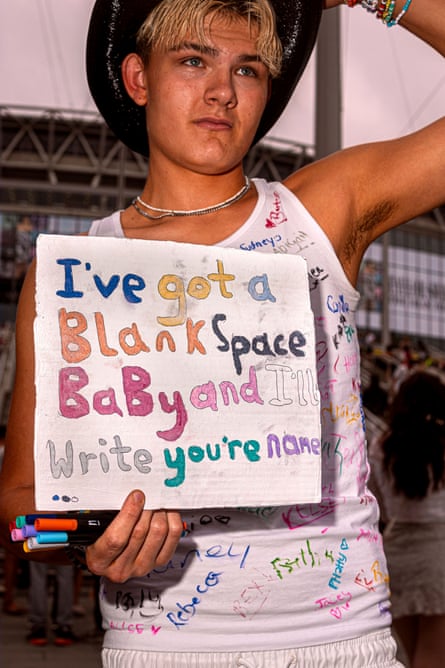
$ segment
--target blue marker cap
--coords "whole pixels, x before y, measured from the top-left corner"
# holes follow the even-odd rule
[[[68,543],[68,535],[66,532],[54,531],[47,531],[41,532],[36,534],[37,543],[41,544],[64,543]]]

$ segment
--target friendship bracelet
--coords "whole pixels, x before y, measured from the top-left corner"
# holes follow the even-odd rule
[[[389,0],[386,4],[386,6],[382,19],[384,23],[388,24],[392,19],[395,6],[395,0]]]
[[[402,9],[398,15],[394,18],[394,13],[396,2],[396,0],[343,0],[344,4],[351,8],[355,7],[358,3],[367,11],[375,14],[377,19],[381,19],[387,27],[392,27],[398,24],[408,10],[413,0],[406,0]]]
[[[378,19],[382,19],[385,11],[387,3],[386,0],[380,0],[376,11],[376,18]]]
[[[406,0],[406,1],[402,9],[395,19],[393,19],[388,22],[387,23],[387,27],[392,27],[398,24],[408,10],[412,2],[412,0]]]
[[[361,6],[369,12],[373,13],[377,12],[377,11],[379,4],[379,0],[362,0],[361,5]]]

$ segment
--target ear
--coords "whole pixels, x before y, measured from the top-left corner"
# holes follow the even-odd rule
[[[135,53],[129,53],[122,63],[121,69],[122,73],[122,78],[127,92],[131,99],[139,106],[145,106],[148,100],[145,77],[145,68],[142,59]]]

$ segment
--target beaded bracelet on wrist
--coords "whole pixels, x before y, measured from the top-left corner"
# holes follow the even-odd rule
[[[396,0],[343,0],[346,5],[351,8],[355,7],[358,4],[369,12],[375,14],[376,18],[382,20],[387,27],[392,27],[398,24],[408,10],[413,0],[406,0],[402,9],[395,18],[394,15]]]

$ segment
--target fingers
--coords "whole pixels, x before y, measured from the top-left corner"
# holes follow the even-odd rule
[[[162,512],[167,524],[168,530],[164,535],[163,542],[159,541],[159,548],[154,566],[155,567],[165,565],[173,556],[183,532],[183,523],[180,514],[176,511],[156,511],[155,515]],[[152,525],[154,519],[152,519]]]
[[[175,511],[155,510],[144,510],[145,497],[141,491],[135,491],[130,494],[125,501],[119,513],[100,538],[92,545],[87,548],[86,556],[89,569],[97,575],[103,575],[115,582],[124,582],[132,577],[139,577],[145,575],[157,566],[163,565],[172,557],[182,533],[183,526],[180,515]]]

